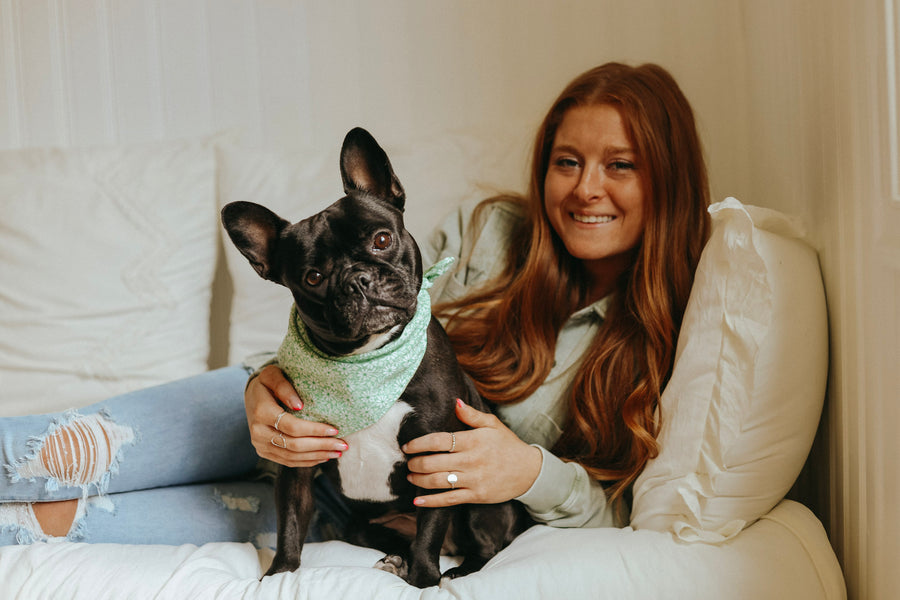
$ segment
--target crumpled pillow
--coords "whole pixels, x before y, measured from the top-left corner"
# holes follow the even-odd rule
[[[710,207],[714,229],[700,261],[678,341],[673,374],[660,402],[660,452],[635,482],[631,525],[636,529],[668,530],[683,541],[721,542],[730,539],[772,509],[790,489],[803,466],[812,445],[824,401],[828,356],[827,318],[824,292],[816,252],[802,240],[801,230],[790,218],[771,210],[743,205],[732,197]]]
[[[208,369],[210,300],[216,258],[217,234],[214,137],[192,140],[73,149],[41,148],[0,151],[0,412],[2,416],[55,412],[104,400],[111,396],[202,372]]]

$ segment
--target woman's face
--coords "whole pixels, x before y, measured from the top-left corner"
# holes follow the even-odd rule
[[[643,180],[640,161],[626,132],[619,111],[611,105],[599,104],[571,108],[565,114],[553,141],[544,187],[544,202],[549,221],[571,255],[583,261],[599,286],[609,288],[632,260],[630,253],[640,242],[646,221]]]

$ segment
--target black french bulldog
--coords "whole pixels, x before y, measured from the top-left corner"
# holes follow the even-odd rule
[[[293,294],[296,316],[302,321],[312,345],[327,356],[341,357],[368,352],[398,339],[415,314],[424,272],[419,247],[403,225],[405,193],[384,151],[367,131],[357,127],[346,135],[339,158],[345,196],[321,212],[293,225],[259,204],[238,201],[223,207],[222,221],[232,241],[262,277],[287,287]],[[322,466],[354,514],[345,539],[350,542],[383,550],[387,555],[382,564],[419,588],[434,585],[440,581],[439,555],[449,530],[452,543],[464,560],[460,566],[444,574],[455,578],[476,571],[532,523],[519,504],[514,502],[491,505],[464,505],[446,508],[414,508],[413,497],[438,491],[418,489],[407,481],[408,469],[400,446],[430,432],[454,432],[467,428],[454,414],[456,397],[482,411],[490,410],[460,367],[443,328],[429,312],[424,327],[427,337],[424,355],[409,383],[386,415],[373,425],[345,437],[350,447],[339,460],[330,460]],[[281,468],[275,485],[278,522],[277,551],[268,575],[298,568],[314,505],[312,486],[315,468]],[[417,531],[412,539],[372,521],[385,514],[414,512]]]

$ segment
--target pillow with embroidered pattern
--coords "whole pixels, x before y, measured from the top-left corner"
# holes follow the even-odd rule
[[[50,412],[101,401],[111,395],[205,371],[209,353],[209,306],[216,254],[215,154],[211,139],[127,146],[78,149],[48,148],[0,151],[0,410],[2,416]]]

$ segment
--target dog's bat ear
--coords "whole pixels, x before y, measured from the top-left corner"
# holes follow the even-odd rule
[[[365,192],[386,200],[402,212],[405,205],[405,191],[394,173],[387,155],[368,131],[361,128],[355,128],[346,134],[341,151],[341,172],[345,193],[349,194],[354,191]]]
[[[248,260],[260,276],[266,279],[277,281],[273,278],[275,271],[275,250],[278,239],[282,231],[290,223],[266,208],[256,203],[239,201],[230,203],[223,207],[221,214],[222,222],[230,238],[237,248]]]

